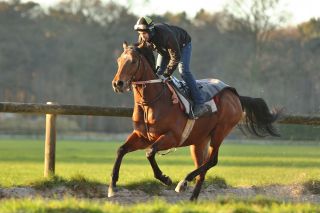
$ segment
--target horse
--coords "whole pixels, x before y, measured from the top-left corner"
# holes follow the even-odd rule
[[[117,93],[133,90],[134,104],[132,119],[133,123],[133,130],[126,140],[124,144],[119,147],[111,176],[111,180],[108,190],[108,197],[114,196],[116,192],[116,186],[119,176],[120,165],[125,154],[138,150],[146,149],[146,156],[152,168],[155,178],[164,184],[168,186],[172,184],[172,180],[161,171],[155,159],[156,152],[167,150],[172,148],[190,146],[190,150],[196,169],[187,174],[184,179],[179,182],[175,189],[176,193],[185,191],[188,183],[196,178],[195,187],[189,200],[197,200],[207,171],[218,164],[218,158],[219,148],[224,139],[242,119],[250,133],[259,136],[265,136],[267,135],[278,136],[277,130],[273,126],[279,115],[279,110],[270,111],[265,101],[261,98],[255,98],[240,96],[234,90],[226,89],[220,92],[217,96],[217,112],[196,119],[193,128],[187,138],[181,143],[182,135],[188,119],[185,113],[180,109],[179,104],[172,104],[172,94],[166,80],[161,80],[155,73],[152,61],[148,60],[148,56],[142,48],[124,42],[123,45],[124,52],[117,58],[118,69],[112,82],[113,89]]]

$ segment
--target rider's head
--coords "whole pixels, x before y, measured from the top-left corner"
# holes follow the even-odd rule
[[[138,32],[140,36],[143,40],[148,41],[152,35],[153,34],[154,26],[152,19],[146,16],[139,18],[135,25],[134,26],[134,30]]]

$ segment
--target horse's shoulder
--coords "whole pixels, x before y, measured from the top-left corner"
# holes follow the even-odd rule
[[[161,117],[156,111],[149,109],[148,112],[144,112],[142,108],[140,107],[136,107],[135,105],[132,118],[133,122],[141,123],[145,123],[145,119],[147,119],[147,123],[151,125],[153,125],[160,121],[160,117]]]
[[[134,108],[133,112],[132,119],[134,122],[139,122],[139,121],[143,122],[144,120],[144,113],[142,108],[137,105],[135,105]]]

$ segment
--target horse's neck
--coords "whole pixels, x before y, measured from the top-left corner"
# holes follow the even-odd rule
[[[134,90],[134,98],[136,103],[145,103],[145,104],[152,108],[153,106],[152,106],[147,103],[151,103],[154,105],[158,105],[158,103],[154,103],[152,102],[156,102],[161,101],[156,99],[161,99],[165,98],[166,94],[165,90],[167,89],[165,84],[164,86],[163,83],[147,83],[145,84],[139,85],[135,85]],[[158,78],[156,74],[155,74],[150,66],[145,60],[143,57],[142,61],[143,65],[143,73],[141,79],[138,80],[141,81],[146,81],[153,80]]]

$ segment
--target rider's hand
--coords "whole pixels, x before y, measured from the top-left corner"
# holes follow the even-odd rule
[[[166,77],[163,75],[159,75],[159,78],[163,80],[166,80]]]
[[[159,78],[164,82],[166,82],[170,79],[168,78],[163,75],[159,75]]]
[[[163,75],[165,78],[169,78],[171,76],[166,70],[163,74]]]

